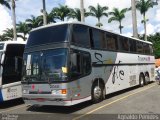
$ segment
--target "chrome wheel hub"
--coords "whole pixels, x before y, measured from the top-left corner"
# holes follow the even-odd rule
[[[94,97],[97,99],[99,99],[101,95],[102,92],[99,86],[96,86],[94,89]]]

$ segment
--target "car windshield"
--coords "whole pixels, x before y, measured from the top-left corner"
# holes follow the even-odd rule
[[[63,77],[64,76],[63,69],[64,68],[66,67],[67,49],[55,49],[51,50],[47,50],[38,52],[30,53],[24,55],[24,81],[37,82],[46,82],[59,81],[64,80]]]

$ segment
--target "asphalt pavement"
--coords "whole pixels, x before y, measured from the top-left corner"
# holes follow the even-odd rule
[[[0,112],[1,116],[0,117],[2,120],[6,120],[6,118],[14,120],[98,120],[102,119],[115,120],[130,120],[128,119],[137,120],[160,120],[160,86],[155,83],[150,84],[143,87],[135,87],[118,92],[108,95],[107,95],[105,100],[101,102],[96,104],[92,104],[91,101],[89,101],[73,106],[69,107],[49,106],[33,106],[24,104],[22,100],[20,99],[3,103],[0,104]]]

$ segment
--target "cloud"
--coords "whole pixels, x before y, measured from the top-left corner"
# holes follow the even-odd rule
[[[119,0],[121,1],[113,0],[112,1],[106,0],[84,0],[84,6],[87,10],[89,5],[96,6],[98,2],[101,6],[107,6],[111,9],[108,10],[110,11],[115,7],[120,9],[124,8],[128,8],[131,7],[131,0]],[[156,32],[157,29],[155,28],[156,24],[154,23],[155,19],[152,19],[156,17],[158,21],[159,20],[160,22],[160,9],[160,5],[157,5],[159,6],[154,6],[154,8],[150,8],[148,12],[147,11],[146,16],[149,20],[147,27],[147,34],[150,34]],[[131,35],[133,34],[129,34],[132,32],[132,15],[131,11],[130,11],[125,14],[125,19],[123,19],[122,24],[124,26],[123,31],[125,31],[124,35],[125,34],[133,36]],[[102,18],[101,22],[103,23],[103,28],[119,33],[119,28],[118,30],[119,23],[117,22],[113,22],[109,24],[108,22],[108,18]],[[80,8],[80,0],[66,0],[65,3],[67,5],[72,8]],[[143,28],[143,24],[141,24],[141,21],[143,18],[139,11],[137,11],[137,21],[138,31],[142,31],[140,33],[144,32]],[[98,20],[92,17],[88,17],[90,18],[86,18],[86,23],[91,25],[95,25],[97,21]],[[160,4],[160,2],[158,3]],[[159,10],[157,10],[158,8]],[[155,13],[157,14],[154,14]]]
[[[84,4],[85,10],[86,8],[88,12],[89,11],[88,6],[93,5],[91,6],[96,6],[98,2],[101,6],[108,6],[109,8],[109,10],[105,12],[109,12],[110,11],[115,7],[122,9],[123,8],[128,8],[132,5],[131,4],[130,0],[121,0],[120,2],[116,0],[112,0],[112,2],[107,0],[84,0]],[[117,22],[108,23],[108,18],[104,17],[102,17],[101,19],[101,23],[104,25],[102,27],[105,29],[116,32],[120,33],[119,32],[119,23]],[[66,0],[65,4],[72,8],[80,8],[80,0]],[[126,19],[125,18],[122,22],[122,23],[125,27],[129,24],[130,25],[132,24],[131,17],[131,12],[130,10],[127,14],[126,12]],[[97,22],[97,19],[94,17],[87,17],[85,20],[86,23],[94,26]],[[128,19],[129,19],[131,20],[125,20]],[[126,23],[127,21],[127,24]]]
[[[42,0],[19,0],[17,1],[16,2],[16,22],[18,23],[20,21],[24,21],[29,18],[30,18],[31,15],[38,16],[43,14],[39,11],[42,9]],[[11,28],[12,26],[11,14],[11,10],[6,10],[6,8],[1,5],[0,6],[0,14],[1,12],[0,19],[0,34],[2,34],[2,31],[6,29],[7,28]],[[47,12],[50,12],[53,8],[54,7],[59,5],[57,4],[64,4],[64,0],[46,0],[46,6]]]
[[[160,9],[156,10],[155,20],[158,22],[160,22]]]
[[[147,23],[147,35],[154,34],[157,32],[160,32],[160,24],[154,25],[149,23],[148,25]],[[140,34],[144,34],[144,30],[143,29],[140,33]]]
[[[129,7],[131,4],[130,0],[122,0],[119,2],[116,0],[112,0],[112,2],[108,0],[84,0],[84,7],[87,8],[89,7],[87,6],[93,5],[91,6],[96,6],[98,2],[100,5],[107,6],[111,9],[114,7],[124,8],[125,7]],[[73,0],[75,1],[71,0],[66,0],[65,3],[67,5],[70,7],[75,8],[80,8],[80,0]]]
[[[17,1],[16,2],[16,9],[17,21],[25,21],[28,17],[29,19],[31,15],[37,16],[42,15],[41,11],[42,7],[42,0],[19,0]],[[64,0],[46,0],[46,8],[48,13],[51,12],[52,9],[56,6],[58,6],[58,4],[64,4]]]
[[[16,1],[16,9],[17,23],[20,21],[25,21],[28,17],[29,19],[31,15],[38,16],[42,14],[40,11],[42,8],[42,0],[20,0]],[[111,11],[113,8],[114,7],[121,8],[119,9],[126,8],[127,8],[131,6],[131,0],[111,0],[113,1],[105,0],[84,0],[84,5],[86,9],[87,9],[89,5],[96,6],[98,2],[101,6],[107,6],[110,8],[107,12]],[[80,0],[46,0],[46,4],[47,12],[50,12],[52,9],[53,8],[58,6],[58,4],[67,5],[72,8],[80,8]],[[152,29],[151,26],[156,27],[158,23],[160,20],[160,2],[159,0],[159,5],[154,7],[154,8],[149,9],[149,10],[146,15],[149,20],[148,24],[152,24],[150,25],[149,29]],[[4,7],[1,6],[0,9],[1,13],[0,20],[1,20],[0,27],[0,34],[3,28],[4,29],[8,27],[11,27],[11,11],[6,11]],[[127,34],[129,31],[131,34],[132,30],[132,18],[131,11],[130,11],[126,13],[125,18],[122,22],[124,34]],[[114,32],[120,33],[119,32],[119,28],[118,30],[119,23],[117,22],[108,23],[108,18],[104,17],[101,20],[104,29],[111,30]],[[139,31],[143,31],[143,24],[141,24],[142,17],[139,11],[137,11],[137,19],[138,27]],[[94,26],[97,22],[97,19],[93,17],[87,17],[85,20],[86,23]],[[158,26],[158,28],[154,28],[154,30],[155,32],[159,30],[160,29]],[[149,34],[151,32],[153,32],[149,30]]]
[[[126,33],[122,34],[129,37],[133,35],[131,32],[126,32],[128,33]]]
[[[3,32],[3,30],[5,30],[7,28],[11,28],[12,26],[12,24],[11,17],[6,9],[1,5],[0,4],[0,9],[1,13],[0,18],[0,34],[4,33]]]

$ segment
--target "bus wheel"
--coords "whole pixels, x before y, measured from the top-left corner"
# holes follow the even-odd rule
[[[145,76],[145,84],[147,85],[150,81],[149,75],[147,73]]]
[[[92,101],[93,103],[97,103],[101,101],[102,101],[104,96],[102,95],[104,94],[103,91],[104,93],[102,82],[101,84],[100,82],[98,87],[98,83],[94,83],[96,84],[93,84],[91,95],[92,97]]]
[[[142,74],[140,74],[139,81],[139,86],[142,87],[144,86],[145,82],[144,78]]]

